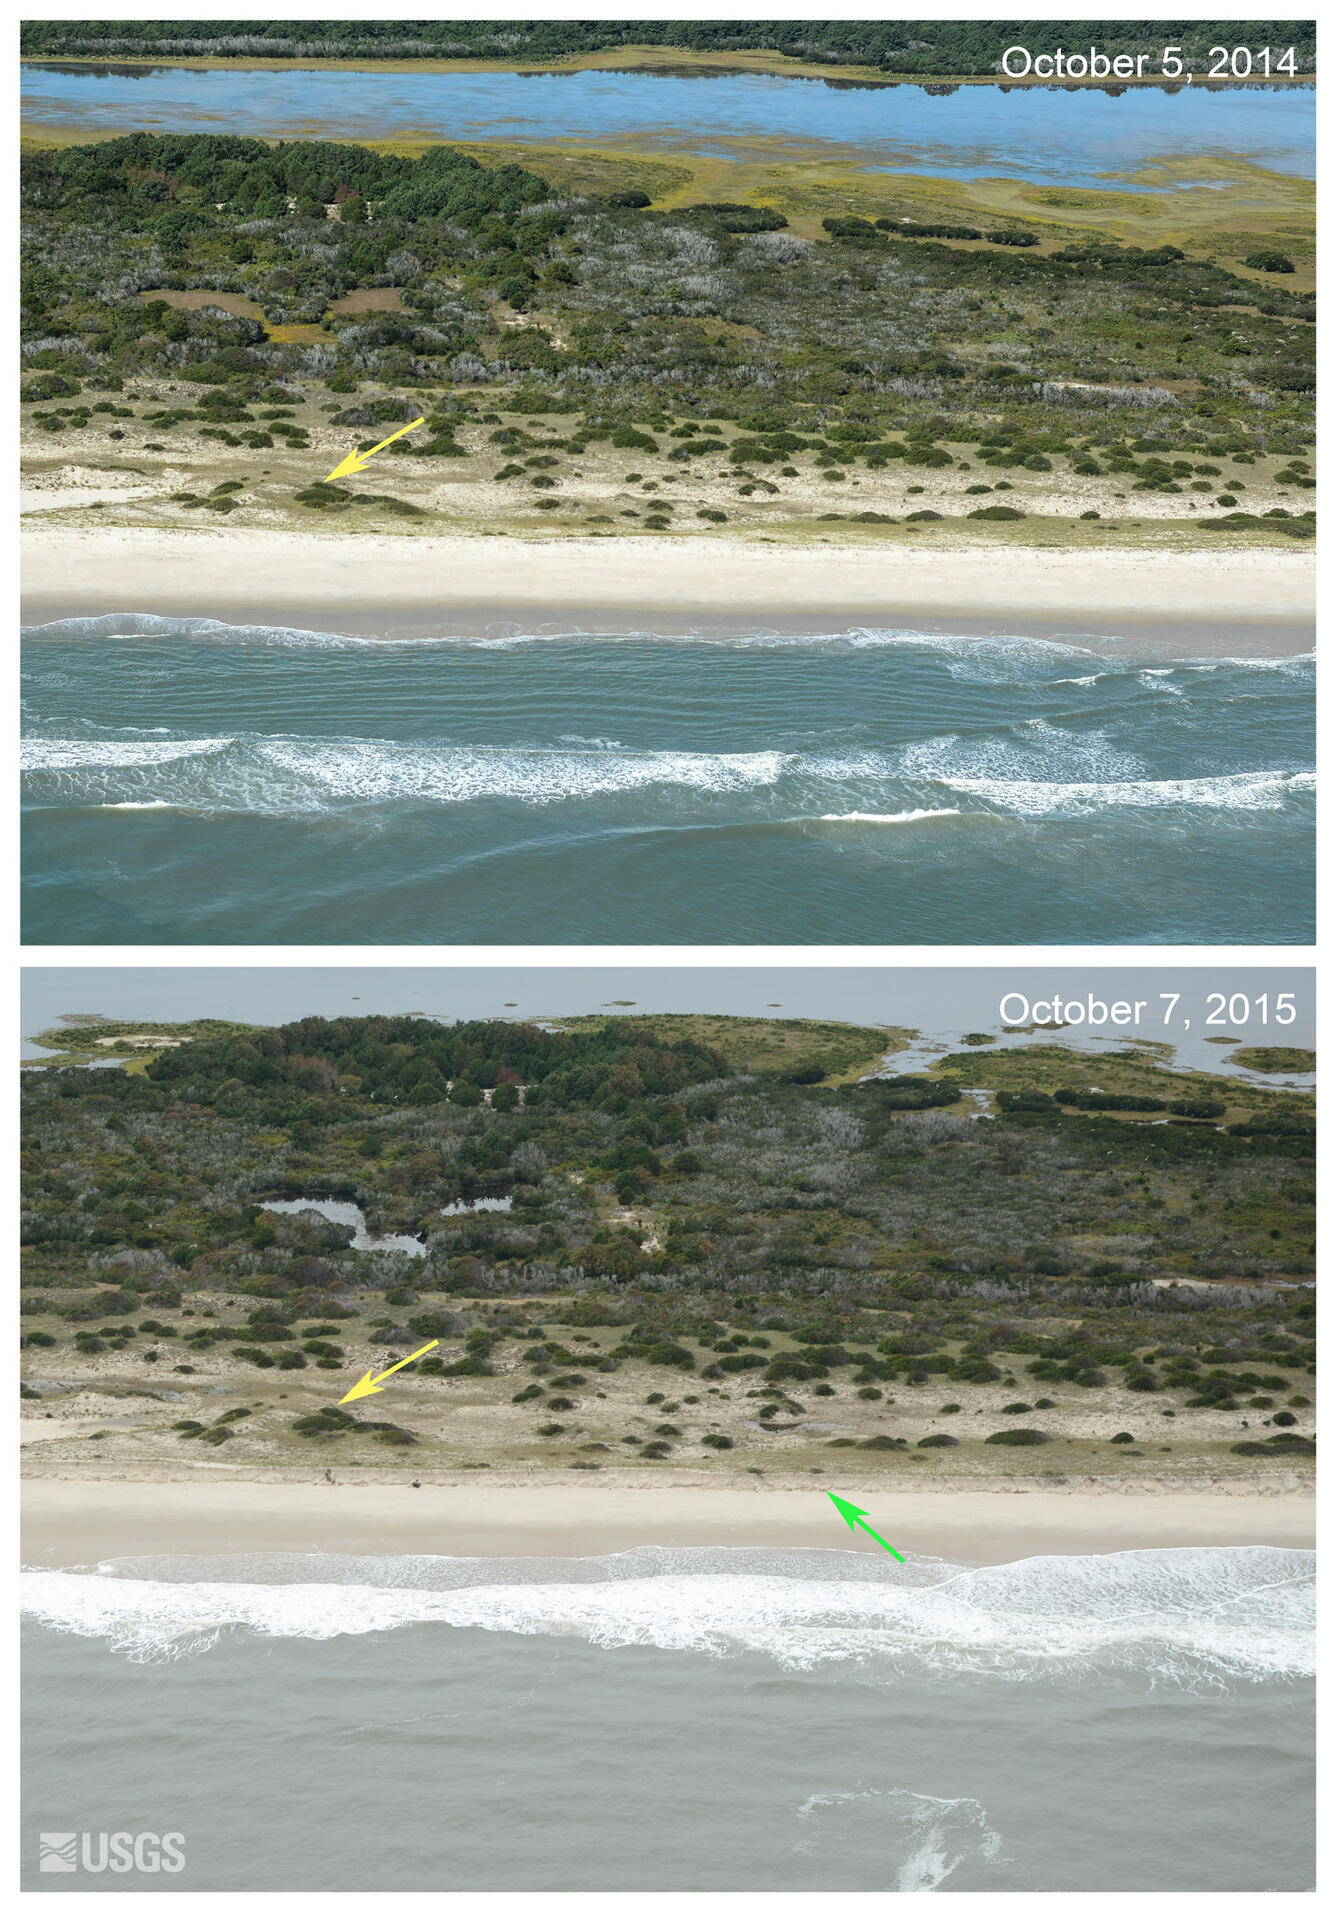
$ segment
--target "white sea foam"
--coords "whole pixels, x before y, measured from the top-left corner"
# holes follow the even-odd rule
[[[24,769],[46,779],[54,800],[100,808],[168,808],[290,816],[399,803],[454,805],[501,799],[533,805],[586,801],[656,790],[742,798],[781,788],[806,801],[795,822],[917,823],[961,813],[957,805],[931,799],[951,793],[976,798],[980,815],[1007,814],[1033,819],[1113,808],[1213,807],[1242,811],[1276,809],[1315,786],[1311,772],[1264,770],[1182,779],[1148,779],[1137,759],[1111,746],[1101,733],[1078,735],[1033,719],[1012,736],[931,738],[889,754],[872,750],[838,752],[635,750],[601,740],[578,747],[462,747],[367,738],[29,739],[23,746]],[[853,784],[860,799],[848,809],[816,805]]]
[[[900,1892],[936,1891],[968,1858],[993,1866],[1001,1861],[1002,1843],[981,1802],[970,1797],[940,1798],[899,1787],[812,1795],[797,1808],[797,1817],[809,1828],[793,1850],[803,1858],[826,1859],[866,1841],[874,1843],[877,1854],[895,1867],[893,1890]]]
[[[614,633],[568,628],[532,630],[508,624],[475,631],[441,630],[406,636],[394,632],[366,635],[266,624],[236,624],[213,618],[126,612],[58,620],[23,630],[25,640],[91,637],[123,641],[139,638],[185,638],[198,642],[292,648],[359,649],[440,644],[503,649],[558,643],[718,644],[747,649],[798,649],[812,647],[873,648],[920,647],[948,659],[991,666],[1088,654],[1086,646],[1018,633],[958,633],[861,626],[823,631],[743,630],[704,626],[669,632],[640,628]]]
[[[455,803],[500,796],[533,803],[608,795],[662,784],[707,792],[743,791],[773,785],[793,759],[785,752],[699,753],[680,751],[636,751],[523,749],[443,749],[343,740],[327,746],[312,742],[259,744],[256,752],[265,761],[323,791],[335,800],[367,802],[411,799]]]
[[[1148,688],[1164,694],[1181,696],[1185,694],[1183,688],[1171,681],[1173,674],[1172,670],[1167,668],[1147,668],[1138,672],[1138,681]]]
[[[940,734],[905,746],[898,759],[902,775],[912,779],[955,786],[957,779],[985,780],[1005,784],[1027,780],[1060,782],[1126,779],[1145,774],[1144,760],[1113,743],[1102,729],[1079,731],[1037,717],[1004,732],[981,735]]]
[[[1118,807],[1145,809],[1202,807],[1241,811],[1282,809],[1290,796],[1315,790],[1315,774],[1308,772],[1259,771],[1184,779],[1066,782],[980,777],[942,777],[945,786],[1027,818],[1091,813]]]
[[[556,1562],[539,1563],[398,1561],[388,1585],[383,1567],[343,1561],[338,1579],[310,1575],[311,1563],[294,1557],[289,1570],[309,1577],[283,1580],[143,1579],[114,1566],[95,1575],[37,1571],[22,1576],[24,1613],[58,1631],[102,1640],[134,1660],[149,1661],[200,1652],[237,1627],[266,1637],[323,1640],[421,1625],[576,1638],[605,1649],[638,1646],[721,1655],[754,1650],[793,1670],[854,1661],[873,1669],[909,1663],[945,1674],[972,1672],[1006,1680],[1049,1679],[1094,1668],[1135,1667],[1157,1680],[1184,1683],[1294,1678],[1313,1671],[1313,1557],[1297,1550],[1258,1548],[1136,1551],[1102,1556],[1042,1556],[994,1568],[960,1568],[938,1562],[887,1563],[870,1578],[862,1555],[847,1576],[824,1554],[819,1578],[802,1555],[787,1556],[795,1571],[731,1572],[716,1554],[697,1572],[651,1550],[576,1565],[587,1577],[577,1577]]]
[[[930,809],[915,809],[889,813],[858,811],[843,813],[827,813],[815,820],[823,822],[840,822],[886,824],[903,824],[939,818],[959,816],[961,812],[955,808],[934,808]]]
[[[149,767],[225,750],[234,740],[230,738],[200,738],[151,743],[117,739],[65,739],[30,737],[22,740],[20,747],[20,767],[28,772]]]

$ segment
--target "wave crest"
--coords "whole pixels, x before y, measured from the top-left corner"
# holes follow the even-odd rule
[[[933,1560],[869,1566],[861,1555],[777,1556],[785,1571],[737,1571],[734,1550],[702,1550],[698,1557],[647,1549],[597,1562],[416,1561],[327,1563],[318,1578],[306,1557],[292,1557],[284,1580],[223,1581],[193,1577],[219,1563],[192,1561],[189,1579],[136,1578],[133,1563],[88,1575],[35,1570],[21,1579],[23,1612],[53,1630],[99,1639],[137,1662],[168,1659],[208,1649],[232,1628],[267,1636],[323,1640],[423,1624],[577,1638],[607,1650],[635,1646],[721,1655],[753,1650],[792,1670],[848,1662],[889,1669],[905,1662],[953,1676],[969,1672],[1010,1680],[1052,1679],[1095,1668],[1132,1668],[1159,1680],[1184,1684],[1291,1679],[1312,1673],[1313,1556],[1296,1550],[1259,1547],[1133,1551],[1099,1556],[1041,1556],[1001,1566],[965,1569]]]

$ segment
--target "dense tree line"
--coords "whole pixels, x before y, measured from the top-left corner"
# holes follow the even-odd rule
[[[245,1089],[356,1094],[375,1102],[410,1102],[419,1106],[454,1098],[476,1107],[484,1089],[495,1091],[502,1082],[522,1086],[531,1105],[562,1106],[592,1103],[622,1107],[628,1098],[670,1094],[723,1073],[720,1055],[688,1039],[664,1044],[633,1023],[611,1022],[598,1031],[559,1035],[528,1025],[497,1021],[442,1026],[411,1017],[326,1020],[314,1017],[286,1026],[171,1048],[147,1068],[151,1081],[171,1085],[198,1103],[241,1083]]]
[[[1189,64],[1202,63],[1211,45],[1295,47],[1301,73],[1315,68],[1315,21],[1022,20],[694,21],[270,21],[23,21],[20,47],[26,57],[122,54],[228,57],[527,60],[556,59],[636,46],[678,47],[702,54],[771,50],[805,62],[870,66],[905,75],[987,76],[997,71],[1002,53],[1011,44],[1023,44],[1036,54],[1095,46],[1109,56],[1180,45]]]

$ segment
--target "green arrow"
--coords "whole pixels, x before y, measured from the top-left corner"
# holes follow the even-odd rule
[[[869,1526],[864,1516],[866,1511],[858,1508],[850,1502],[829,1491],[828,1496],[833,1502],[836,1508],[851,1530],[861,1528],[875,1541],[898,1560],[903,1563],[905,1557],[898,1552]]]

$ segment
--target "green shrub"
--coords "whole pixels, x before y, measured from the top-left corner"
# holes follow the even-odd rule
[[[344,487],[320,481],[294,494],[294,501],[311,509],[347,509],[355,500],[355,495]]]
[[[920,1448],[952,1448],[960,1444],[957,1438],[944,1433],[937,1433],[921,1439],[916,1445]]]
[[[1027,515],[1021,510],[1007,505],[993,505],[974,509],[965,515],[970,519],[996,522],[1021,520]]]
[[[720,1451],[732,1449],[734,1445],[733,1440],[728,1436],[716,1433],[707,1433],[701,1437],[701,1444]]]
[[[1270,273],[1291,274],[1296,270],[1293,261],[1278,250],[1266,249],[1248,255],[1243,262],[1246,268]]]
[[[667,1342],[656,1342],[641,1350],[637,1350],[640,1358],[651,1364],[668,1366],[686,1370],[694,1370],[695,1360],[689,1350],[675,1343]]]
[[[994,1433],[986,1438],[986,1444],[1017,1446],[1034,1446],[1047,1443],[1051,1438],[1048,1434],[1040,1430],[1031,1428],[1010,1428]]]
[[[454,1334],[459,1325],[455,1317],[441,1312],[424,1312],[408,1318],[407,1327],[414,1335],[429,1339],[443,1339]]]
[[[359,1427],[357,1418],[338,1406],[326,1406],[308,1415],[294,1419],[292,1426],[294,1431],[303,1435],[316,1436],[330,1432],[340,1432]]]
[[[799,1354],[776,1354],[765,1371],[765,1380],[813,1380],[827,1371]]]
[[[951,1379],[979,1385],[995,1382],[1002,1378],[1002,1371],[983,1356],[964,1356],[950,1368]]]
[[[1283,1434],[1270,1437],[1266,1441],[1248,1440],[1233,1444],[1230,1451],[1236,1454],[1251,1456],[1267,1456],[1287,1454],[1301,1454],[1310,1455],[1315,1453],[1315,1442],[1302,1436],[1291,1434]]]

